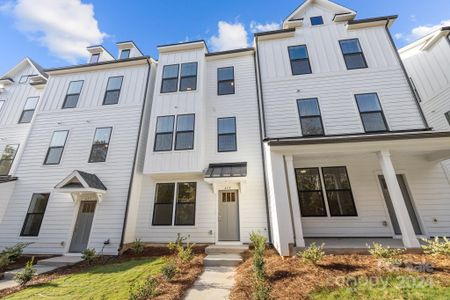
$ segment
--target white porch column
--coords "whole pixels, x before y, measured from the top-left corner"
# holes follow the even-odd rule
[[[274,246],[282,256],[289,256],[290,254],[289,244],[294,242],[293,238],[292,221],[290,212],[289,197],[289,192],[286,178],[285,165],[283,155],[280,153],[270,151],[269,146],[265,146],[267,165],[267,173],[269,196],[269,210],[271,222],[272,236],[272,241]]]
[[[392,163],[391,156],[389,150],[383,150],[377,153],[377,154],[382,171],[385,179],[395,212],[402,234],[403,245],[407,248],[420,248],[420,244],[416,236],[401,190],[399,185],[394,167]]]
[[[302,226],[299,199],[297,188],[297,184],[296,180],[294,162],[292,154],[287,156],[285,156],[286,170],[289,188],[292,216],[294,225],[295,241],[297,247],[305,247],[305,243]]]

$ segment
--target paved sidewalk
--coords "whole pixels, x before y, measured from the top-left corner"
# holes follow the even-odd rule
[[[209,300],[212,299],[217,300],[228,299],[230,291],[234,284],[235,267],[205,267],[204,271],[197,281],[194,284],[192,288],[188,290],[185,300],[200,300],[205,299]]]

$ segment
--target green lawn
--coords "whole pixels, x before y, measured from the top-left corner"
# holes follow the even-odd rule
[[[6,298],[7,299],[56,299],[60,300],[67,299],[81,299],[85,300],[96,299],[128,299],[129,288],[136,280],[140,281],[146,279],[149,274],[156,275],[164,264],[164,258],[134,260],[126,262],[92,267],[84,272],[65,276],[42,285],[27,288]]]
[[[317,300],[333,300],[337,299],[366,300],[379,300],[377,299],[390,300],[404,299],[413,300],[445,300],[450,299],[450,287],[443,287],[438,283],[424,281],[418,277],[410,276],[403,277],[393,276],[388,276],[376,281],[375,283],[369,280],[364,280],[350,287],[346,287],[335,290],[324,289],[312,294],[310,298]]]

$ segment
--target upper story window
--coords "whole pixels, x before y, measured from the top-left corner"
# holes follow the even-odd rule
[[[60,162],[65,146],[65,145],[69,131],[67,130],[63,130],[65,131],[55,131],[52,136],[51,142],[48,149],[46,157],[44,163],[46,165],[58,165]]]
[[[104,98],[103,105],[113,105],[118,103],[119,101],[120,94],[123,78],[123,76],[117,76],[113,77],[109,77],[108,82]]]
[[[20,236],[38,236],[43,219],[46,209],[50,194],[33,194],[31,202],[28,209],[27,213],[21,232]]]
[[[83,85],[84,81],[80,80],[81,81],[74,81],[70,82],[69,86],[63,105],[63,109],[66,108],[74,108],[78,105],[77,104]]]
[[[157,118],[156,132],[154,148],[154,152],[163,151],[171,151],[172,149],[173,133],[175,116],[171,115],[172,116],[161,116]]]
[[[118,58],[123,59],[128,59],[130,56],[130,49],[125,49],[121,50],[120,57]]]
[[[319,136],[324,135],[324,131],[322,121],[318,100],[317,98],[311,98],[309,99],[301,99],[297,100],[297,104],[300,118],[300,122],[303,136]]]
[[[388,130],[387,124],[385,118],[377,93],[370,93],[368,94],[363,94],[355,95],[356,100],[357,104],[361,117],[365,132],[383,132]]]
[[[94,54],[92,54],[90,59],[89,63],[98,63],[100,56],[100,54],[98,53]]]
[[[368,67],[361,47],[358,39],[351,39],[349,40],[343,40],[339,41],[340,45],[344,58],[346,66],[348,70],[359,69]]]
[[[180,84],[180,91],[191,91],[196,90],[197,86],[197,70],[198,66],[197,62],[192,62],[194,63],[185,63],[181,65]]]
[[[237,151],[237,147],[236,126],[236,120],[233,116],[228,118],[218,118],[218,152],[228,152]]]
[[[161,92],[162,93],[176,92],[178,87],[178,81],[179,65],[177,64],[175,65],[168,65],[164,66],[163,71],[162,79]]]
[[[19,84],[24,84],[28,82],[30,75],[22,75],[19,80]]]
[[[234,71],[234,67],[227,67],[223,68],[219,68],[218,71],[218,95],[225,95],[234,94],[235,92],[235,84]]]
[[[39,97],[31,97],[27,99],[23,110],[19,120],[19,123],[29,123],[31,122],[37,105],[39,100]]]
[[[194,148],[194,132],[195,114],[189,114],[187,115],[177,115],[177,121],[175,141],[175,150],[190,150]]]
[[[19,145],[17,144],[12,144],[10,145],[6,145],[6,146],[0,158],[0,176],[5,176],[9,175],[10,170],[15,158]]]
[[[89,163],[105,162],[106,160],[107,155],[109,147],[110,140],[112,129],[112,127],[106,127],[104,128],[98,128],[96,129],[93,142],[89,159]]]
[[[311,24],[313,26],[320,25],[324,24],[323,17],[321,16],[315,16],[310,18]]]
[[[302,45],[300,46],[294,46],[288,47],[290,61],[291,65],[292,73],[294,75],[299,75],[308,74],[312,73],[309,58],[307,47],[306,45]]]

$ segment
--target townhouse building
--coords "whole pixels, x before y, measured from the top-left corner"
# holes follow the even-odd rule
[[[408,248],[419,248],[418,236],[448,236],[450,232],[450,207],[447,196],[450,192],[450,186],[440,165],[448,156],[449,132],[433,132],[425,119],[389,32],[397,16],[391,16],[367,19],[356,19],[357,12],[329,1],[307,0],[284,20],[282,30],[256,34],[255,40],[257,55],[266,167],[267,171],[273,244],[282,256],[290,254],[293,247],[303,247],[314,241],[345,248],[364,248],[377,238],[384,238],[385,243]]]
[[[126,242],[131,242],[136,238],[153,243],[164,243],[175,240],[178,234],[190,237],[190,241],[198,243],[226,243],[230,244],[248,243],[250,232],[257,231],[268,236],[268,229],[259,120],[255,65],[255,52],[253,48],[222,52],[210,53],[203,40],[179,44],[159,46],[159,57],[143,177],[141,193],[130,206]]]
[[[141,134],[145,136],[151,104],[147,95],[152,93],[152,84],[155,71],[155,61],[141,53],[132,41],[117,44],[119,53],[116,59],[101,46],[88,47],[91,56],[87,64],[45,70],[49,80],[35,113],[34,122],[21,158],[14,173],[17,180],[0,226],[0,244],[4,247],[20,242],[31,243],[25,250],[30,253],[51,253],[55,254],[78,253],[87,248],[93,248],[104,254],[117,254],[122,243],[127,205],[135,187],[132,182],[139,183],[138,169],[142,168],[144,148],[139,144]]]
[[[25,58],[19,63],[0,78],[0,221],[1,221],[17,180],[16,171],[23,152],[26,146],[26,142],[30,132],[31,127],[34,121],[35,112],[39,105],[41,99],[42,93],[47,81],[47,75],[40,66],[29,58]]]

